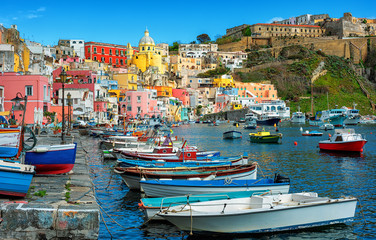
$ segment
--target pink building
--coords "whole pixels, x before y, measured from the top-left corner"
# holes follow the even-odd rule
[[[22,119],[22,115],[23,111],[19,110],[12,111],[12,103],[11,99],[15,98],[18,92],[22,94],[22,96],[27,96],[27,107],[25,117],[25,124],[34,124],[34,109],[42,109],[44,113],[46,111],[50,111],[51,105],[51,86],[48,81],[47,77],[39,75],[21,75],[17,73],[13,72],[8,72],[6,73],[0,73],[0,87],[4,95],[4,111],[10,111],[10,113],[14,115],[18,123],[20,123]]]
[[[190,104],[190,98],[189,94],[186,89],[172,89],[172,96],[179,99],[182,102],[183,106],[189,106]]]
[[[122,115],[124,115],[128,118],[133,118],[140,117],[144,118],[151,117],[154,115],[160,115],[157,104],[157,100],[153,96],[153,91],[126,91],[124,100],[120,104],[120,111]]]
[[[94,72],[90,70],[75,70],[71,71],[67,71],[67,77],[70,78],[70,83],[66,84],[65,83],[65,88],[69,88],[82,89],[86,88],[87,89],[94,93],[93,98],[93,102],[96,97],[95,95],[95,90],[96,74],[92,73]],[[53,95],[54,103],[57,103],[59,89],[63,88],[62,87],[62,83],[58,82],[57,77],[58,79],[63,69],[59,68],[53,71],[53,77],[54,81],[53,86]]]

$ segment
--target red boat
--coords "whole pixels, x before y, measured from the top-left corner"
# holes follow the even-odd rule
[[[355,129],[335,129],[335,135],[331,136],[329,140],[320,141],[319,146],[320,150],[331,151],[335,151],[356,152],[363,152],[363,147],[367,142],[367,140],[362,137],[361,134],[356,134],[354,130]]]

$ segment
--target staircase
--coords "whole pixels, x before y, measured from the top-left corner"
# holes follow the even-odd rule
[[[356,74],[354,74],[355,76],[355,78],[359,85],[361,89],[368,99],[373,110],[374,112],[376,108],[375,104],[370,97],[370,95],[368,91],[364,86],[360,78],[362,78]],[[352,74],[348,71],[346,72],[350,75]]]

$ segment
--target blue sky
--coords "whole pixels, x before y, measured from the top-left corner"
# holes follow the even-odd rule
[[[111,1],[65,1],[29,0],[7,1],[3,0],[0,4],[0,21],[7,29],[12,24],[16,24],[23,38],[41,43],[45,45],[56,45],[59,39],[82,39],[86,41],[93,41],[126,45],[129,41],[135,47],[147,26],[151,37],[158,43],[165,43],[172,44],[175,40],[185,44],[195,40],[198,34],[206,33],[213,39],[226,33],[226,29],[243,24],[268,23],[275,19],[284,19],[305,14],[318,14],[327,13],[332,17],[342,17],[344,12],[351,12],[354,17],[376,18],[376,0],[356,1],[327,1],[323,2],[307,1],[259,1],[255,2],[250,0],[220,1],[199,1],[195,0],[187,1],[147,1],[129,1],[125,0]]]

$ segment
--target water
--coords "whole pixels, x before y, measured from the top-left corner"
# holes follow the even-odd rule
[[[173,129],[174,135],[183,137],[188,140],[189,144],[197,146],[201,149],[212,150],[220,150],[223,156],[232,156],[247,153],[253,160],[258,162],[260,167],[259,174],[271,177],[277,172],[290,177],[291,181],[290,192],[315,191],[321,196],[338,197],[351,195],[360,199],[361,206],[358,204],[354,221],[350,223],[306,230],[280,233],[249,235],[251,234],[206,236],[189,236],[170,224],[163,222],[151,222],[144,225],[143,213],[138,209],[138,203],[141,196],[138,192],[129,191],[119,176],[113,173],[112,168],[115,161],[102,161],[97,148],[98,140],[90,138],[82,144],[87,149],[93,149],[90,153],[88,160],[91,170],[92,179],[96,188],[96,196],[104,210],[103,215],[105,222],[101,222],[99,239],[118,239],[303,239],[376,239],[376,177],[376,127],[371,125],[355,126],[355,132],[363,134],[368,141],[362,155],[342,155],[319,152],[318,145],[319,140],[327,139],[329,133],[333,134],[333,131],[325,132],[322,137],[301,137],[300,126],[282,125],[279,129],[283,135],[282,144],[261,144],[251,143],[248,139],[248,133],[254,131],[238,128],[243,134],[243,139],[227,140],[222,139],[222,133],[232,128],[229,124],[222,124],[214,127],[203,124],[192,124]],[[303,125],[304,130],[314,129]],[[366,223],[365,225],[361,209],[363,210]]]

